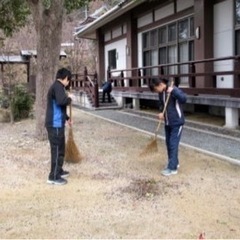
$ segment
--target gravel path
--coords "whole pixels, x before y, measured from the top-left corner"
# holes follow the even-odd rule
[[[239,136],[238,131],[233,131],[234,134],[232,134],[223,129],[222,130],[218,127],[208,126],[205,124],[201,125],[199,124],[195,125],[191,123],[187,123],[184,128],[181,143],[189,145],[195,148],[198,148],[211,153],[219,155],[223,158],[230,158],[236,160],[240,162],[240,140]],[[126,125],[132,127],[151,133],[154,133],[157,125],[157,120],[152,117],[146,116],[142,116],[142,114],[135,112],[130,112],[122,110],[105,110],[103,111],[91,111],[90,113],[94,115]],[[164,137],[163,127],[161,127],[159,136]]]

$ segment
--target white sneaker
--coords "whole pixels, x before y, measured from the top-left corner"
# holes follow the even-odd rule
[[[176,170],[172,170],[167,168],[165,169],[162,171],[161,170],[161,174],[165,176],[175,175],[179,172]]]

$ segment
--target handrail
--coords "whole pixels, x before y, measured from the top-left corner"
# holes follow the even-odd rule
[[[113,81],[115,89],[118,90],[124,91],[128,90],[139,91],[145,86],[143,85],[148,85],[151,78],[161,77],[162,78],[173,78],[177,86],[183,87],[187,87],[186,92],[189,92],[189,94],[198,94],[203,93],[202,89],[207,88],[212,88],[212,90],[206,90],[212,94],[217,94],[221,92],[225,95],[232,96],[240,96],[240,54],[235,56],[231,56],[219,58],[212,58],[201,60],[192,61],[177,63],[166,64],[150,66],[140,67],[136,67],[129,69],[112,70],[108,69],[107,73],[108,79]],[[221,90],[222,87],[217,87],[220,80],[220,76],[222,79],[223,77],[228,81],[228,78],[224,77],[229,75],[231,77],[231,81],[233,81],[233,88],[223,89]],[[222,61],[227,61],[231,60],[231,62],[227,65],[231,66],[229,70],[225,70],[219,69],[217,72],[214,68],[214,63]],[[157,72],[146,72],[145,69],[153,69]],[[180,86],[180,82],[184,80],[186,85],[181,85]],[[170,69],[174,68],[172,72]],[[185,68],[181,68],[182,65]],[[196,64],[201,64],[199,66]],[[201,83],[197,82],[200,81]]]
[[[130,71],[132,71],[142,69],[142,70],[154,68],[169,67],[183,65],[187,65],[203,63],[212,62],[220,61],[231,60],[240,60],[240,55],[235,55],[237,56],[231,56],[219,58],[211,58],[203,60],[199,60],[193,61],[182,62],[167,64],[155,65],[151,66],[139,67],[135,67],[130,69],[126,69],[112,70],[110,71],[111,73],[125,71],[125,72]]]
[[[93,74],[88,74],[87,68],[85,67],[84,69],[84,73],[82,74],[76,74],[78,73],[72,74],[75,78],[72,82],[71,85],[72,89],[80,90],[81,89],[87,94],[94,106],[95,107],[99,107],[98,90],[97,74],[96,72]],[[95,82],[90,78],[92,77],[94,78]],[[81,79],[79,78],[80,76],[81,78]]]
[[[89,75],[86,76],[86,77],[91,84],[93,88],[94,87],[94,83],[91,79]]]

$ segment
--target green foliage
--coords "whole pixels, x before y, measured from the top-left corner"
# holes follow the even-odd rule
[[[34,98],[33,97],[27,90],[25,86],[19,84],[14,87],[12,99],[12,105],[11,103],[14,119],[14,120],[18,120],[23,119],[29,117],[29,115],[33,107],[34,102]]]
[[[0,0],[0,27],[3,31],[6,36],[12,36],[13,32],[17,31],[18,30],[25,25],[29,14],[31,14],[29,7],[29,6],[26,0]],[[92,1],[93,0],[65,0],[65,7],[67,11],[67,13],[69,13],[75,9],[79,9],[80,8]],[[43,5],[45,9],[49,9],[51,5],[51,0],[40,0],[43,1]]]
[[[51,6],[51,0],[43,0],[43,5],[45,9],[49,9]]]
[[[65,7],[67,11],[67,13],[69,13],[74,10],[77,9],[78,9],[86,5],[93,0],[65,0]]]
[[[26,22],[27,18],[30,13],[29,9],[25,0],[1,0],[0,3],[0,27],[3,31],[6,36],[10,36],[14,33],[13,32],[24,26]]]

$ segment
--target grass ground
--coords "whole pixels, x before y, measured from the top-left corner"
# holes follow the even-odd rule
[[[180,152],[180,169],[177,175],[169,177],[160,176],[160,170],[166,165],[166,154],[164,142],[159,142],[157,154],[149,155],[143,158],[139,157],[140,152],[150,141],[149,137],[133,130],[107,122],[89,115],[79,110],[74,110],[74,138],[85,160],[80,164],[65,163],[65,169],[70,171],[71,175],[68,179],[68,184],[63,186],[54,186],[46,184],[48,174],[50,166],[50,155],[48,142],[39,142],[34,139],[35,120],[29,120],[23,121],[12,126],[7,124],[0,124],[0,153],[1,157],[0,166],[1,186],[0,203],[1,207],[0,222],[0,238],[28,238],[55,239],[106,238],[110,239],[129,238],[160,238],[164,239],[168,238],[197,239],[200,233],[205,232],[207,238],[239,238],[240,234],[239,224],[240,218],[240,197],[238,193],[240,188],[240,168],[204,154],[181,147]]]

